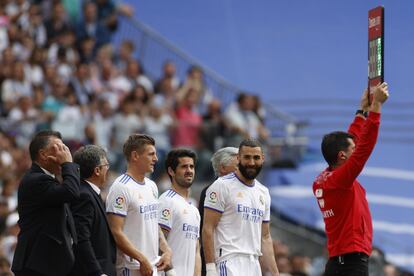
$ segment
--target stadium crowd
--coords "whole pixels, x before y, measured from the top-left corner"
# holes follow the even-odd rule
[[[110,0],[73,1],[39,0],[0,0],[0,182],[1,186],[0,205],[0,275],[12,275],[10,269],[18,232],[17,198],[16,194],[19,181],[31,164],[27,148],[34,134],[43,129],[52,129],[60,132],[69,148],[74,151],[83,145],[95,144],[105,148],[113,175],[124,172],[126,164],[122,149],[125,139],[132,133],[146,133],[155,139],[159,164],[151,177],[157,182],[161,191],[168,189],[169,179],[162,164],[171,148],[184,147],[194,150],[197,154],[196,183],[212,182],[215,178],[210,162],[211,155],[218,149],[225,146],[238,146],[243,139],[252,138],[265,142],[270,134],[264,125],[265,113],[258,97],[249,93],[240,93],[234,103],[224,107],[219,99],[215,98],[203,80],[203,70],[197,66],[189,67],[185,79],[179,79],[174,62],[166,60],[157,79],[152,79],[145,73],[144,66],[135,55],[135,44],[130,40],[124,40],[117,49],[111,43],[111,36],[117,29],[117,15],[131,16],[133,12],[128,6],[114,3]],[[286,245],[279,241],[274,241],[275,258],[281,275],[321,275],[325,260],[321,257],[313,260],[299,254],[291,254]],[[396,268],[382,259],[384,274],[372,274],[389,276],[400,275]]]

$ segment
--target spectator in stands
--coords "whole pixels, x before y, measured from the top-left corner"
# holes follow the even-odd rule
[[[31,97],[27,96],[21,96],[18,100],[17,105],[11,110],[7,119],[10,124],[8,129],[14,129],[16,136],[16,142],[21,146],[26,145],[30,140],[36,131],[38,122],[38,110],[33,107],[32,101]]]
[[[367,90],[363,94],[360,104],[360,108],[357,112],[348,132],[333,132],[324,136],[321,147],[323,155],[329,166],[318,176],[313,184],[313,192],[316,198],[324,219],[329,257],[325,270],[325,276],[342,275],[368,275],[368,259],[372,249],[372,221],[364,189],[356,178],[358,177],[374,148],[378,135],[381,111],[382,106],[389,96],[387,83],[382,83],[373,89],[373,97],[371,105],[369,105],[369,94]],[[368,117],[363,116],[365,111],[369,111]]]
[[[203,145],[200,136],[202,124],[202,118],[196,108],[197,92],[191,88],[175,111],[175,115],[176,123],[173,130],[172,137],[172,143],[173,147],[184,147],[192,149],[196,152],[198,157],[197,168],[198,173],[197,176],[197,180],[212,180],[209,177],[210,168],[209,161],[211,154]]]
[[[3,106],[3,112],[8,113],[17,103],[19,98],[25,96],[32,97],[32,87],[25,74],[24,67],[24,62],[15,62],[13,69],[13,73],[12,77],[3,81],[1,88],[1,98]]]
[[[372,250],[371,256],[370,256],[368,265],[369,267],[369,276],[384,276],[384,275],[385,255],[384,255],[383,251],[376,247],[373,247]]]
[[[131,94],[124,98],[120,105],[120,109],[118,113],[114,115],[113,119],[112,142],[112,154],[116,155],[114,167],[117,172],[125,171],[126,167],[126,163],[123,157],[123,146],[125,142],[125,138],[134,133],[140,133],[144,127],[141,119],[134,111],[134,103],[132,99],[132,95]]]
[[[115,60],[116,65],[121,72],[125,72],[125,70],[129,61],[134,59],[135,43],[131,40],[127,39],[122,41],[119,47]]]
[[[191,66],[187,73],[187,78],[181,88],[177,92],[177,101],[180,102],[185,97],[189,90],[193,90],[195,94],[196,107],[200,113],[204,112],[207,105],[212,99],[212,92],[208,88],[205,82],[204,78],[204,74],[202,68],[198,66]]]
[[[3,254],[7,259],[9,263],[12,263],[15,250],[17,243],[17,237],[20,230],[20,228],[18,224],[19,216],[17,212],[13,212],[8,215],[6,221],[6,227],[5,236],[1,239],[0,244],[0,249]]]
[[[37,86],[41,85],[44,81],[45,76],[44,75],[43,69],[42,67],[46,60],[45,57],[45,52],[43,48],[34,48],[32,51],[31,56],[28,62],[29,63],[26,63],[24,67],[25,75],[28,79],[31,84]]]
[[[176,110],[175,109],[176,124],[175,128],[173,132],[172,141],[173,147],[189,147],[187,148],[197,149],[200,144],[199,138],[202,122],[202,118],[200,114],[196,111],[197,97],[197,92],[193,89],[189,89],[187,93],[183,98],[183,100]]]
[[[158,164],[164,164],[165,158],[168,152],[171,148],[170,138],[173,125],[173,119],[169,113],[163,108],[163,104],[160,98],[156,96],[152,101],[150,106],[148,115],[143,117],[144,129],[144,133],[147,133],[155,139],[157,143],[157,148]],[[165,170],[162,165],[156,165],[152,177],[158,180]]]
[[[214,99],[207,105],[207,113],[203,115],[203,123],[201,131],[201,138],[205,147],[211,152],[213,152],[217,149],[224,145],[224,140],[223,142],[226,127],[224,119],[222,115],[221,108],[221,103],[218,99]]]
[[[77,99],[81,105],[85,105],[89,103],[92,98],[94,97],[92,88],[91,79],[91,74],[89,65],[86,63],[81,63],[77,66],[75,74],[71,77],[71,79],[69,83],[73,88],[75,92]]]
[[[293,275],[302,276],[308,276],[311,268],[311,265],[310,258],[301,254],[296,253],[291,256],[290,255],[291,270],[291,274]]]
[[[133,16],[133,11],[132,7],[124,3],[120,3],[119,1],[109,0],[94,0],[97,6],[98,12],[98,20],[103,22],[110,32],[115,32],[118,27],[118,17],[117,19],[118,14],[129,17]]]
[[[41,11],[39,5],[35,4],[31,4],[28,11],[27,17],[19,22],[19,24],[24,31],[25,31],[34,42],[37,47],[45,47],[47,40],[47,35],[46,28],[42,20],[42,16]]]
[[[96,40],[94,37],[90,37],[88,36],[77,42],[77,45],[79,53],[80,62],[83,63],[89,64],[94,62],[95,61],[96,47]]]
[[[106,150],[111,149],[111,141],[112,133],[114,125],[113,114],[113,109],[110,103],[107,99],[103,97],[103,98],[99,99],[98,105],[98,109],[93,116],[93,121],[96,134],[96,144],[102,147]]]
[[[163,86],[167,84],[164,82],[167,82],[169,87],[171,87],[171,89],[175,91],[179,88],[180,84],[180,81],[176,74],[176,67],[175,65],[172,61],[168,60],[163,64],[162,76],[157,82],[155,90],[156,90],[156,93],[160,93],[165,92],[162,90],[166,88]]]
[[[45,23],[46,30],[47,34],[48,43],[49,45],[55,42],[58,35],[59,35],[68,30],[72,28],[69,21],[65,10],[63,5],[61,1],[53,1],[52,13],[50,17]]]
[[[385,264],[384,269],[383,267],[384,271],[384,276],[399,276],[401,275],[399,271],[396,267],[395,265],[391,264]]]
[[[240,143],[240,141],[247,138],[258,139],[262,141],[266,141],[269,135],[269,132],[261,122],[258,117],[254,112],[255,101],[253,96],[249,94],[244,93],[240,93],[237,99],[237,103],[234,103],[229,106],[225,112],[224,117],[229,131],[228,136],[225,143],[227,145],[232,145]]]
[[[91,1],[85,1],[82,8],[83,16],[82,20],[77,24],[76,31],[77,39],[82,40],[87,37],[92,37],[96,38],[96,48],[98,48],[105,44],[109,43],[111,38],[110,33],[107,27],[103,22],[99,21],[98,15],[97,4]]]

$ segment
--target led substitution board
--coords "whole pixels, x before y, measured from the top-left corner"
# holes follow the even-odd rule
[[[384,81],[384,7],[380,6],[369,10],[368,17],[368,87],[370,91],[374,91],[372,88]]]

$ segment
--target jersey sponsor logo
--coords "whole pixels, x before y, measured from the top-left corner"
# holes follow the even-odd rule
[[[158,203],[154,204],[140,205],[139,208],[139,212],[144,216],[144,220],[157,219],[158,215]]]
[[[196,226],[185,223],[183,223],[182,231],[185,233],[185,237],[186,239],[197,240],[199,236],[199,226]]]
[[[208,201],[211,203],[215,203],[213,204],[217,203],[217,199],[218,197],[217,193],[213,191],[214,192],[210,192]]]
[[[261,222],[263,217],[264,217],[264,211],[258,208],[251,207],[241,204],[237,204],[237,211],[240,215],[241,214],[243,220],[251,221],[252,222],[257,223]]]
[[[315,195],[317,198],[321,198],[323,195],[323,189],[316,189],[315,191]]]
[[[125,203],[125,199],[121,196],[118,196],[115,200],[115,205],[114,207],[118,209],[123,209],[124,203]]]

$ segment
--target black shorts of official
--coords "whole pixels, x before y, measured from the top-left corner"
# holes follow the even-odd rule
[[[369,256],[364,253],[358,252],[348,253],[343,255],[332,257],[329,259],[325,267],[325,271],[324,276],[368,276],[368,264]]]

